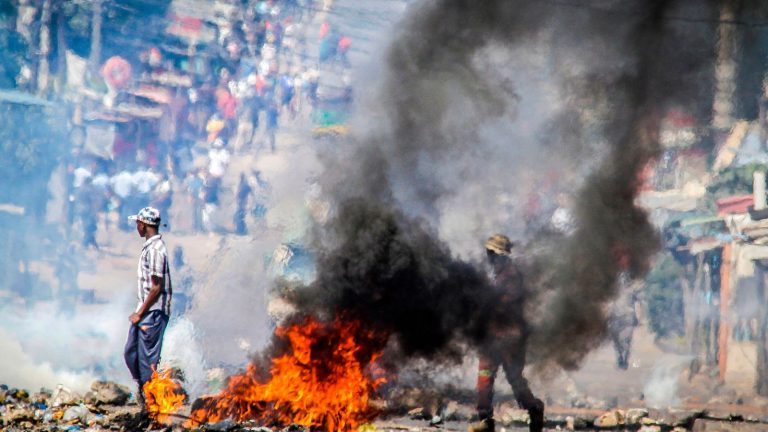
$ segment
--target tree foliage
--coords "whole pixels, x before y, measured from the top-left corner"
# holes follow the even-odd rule
[[[7,182],[8,187],[0,188],[0,202],[9,202],[28,207],[36,213],[41,210],[37,207],[45,205],[47,193],[46,187],[52,171],[58,163],[66,148],[66,126],[63,113],[51,108],[2,102],[0,106],[0,151],[4,155],[0,160],[0,177]]]
[[[716,199],[728,196],[748,194],[752,193],[753,187],[753,173],[760,170],[765,171],[766,167],[764,164],[754,163],[741,166],[730,166],[720,172],[715,176],[707,187],[708,196],[712,197],[712,199]]]
[[[159,44],[165,36],[163,33],[167,24],[167,10],[172,0],[102,0],[102,46],[103,60],[113,55],[120,55],[127,58],[133,58],[140,49],[152,44]],[[66,37],[68,48],[81,56],[86,57],[90,56],[92,26],[94,9],[94,0],[60,0],[58,11],[64,15]]]
[[[646,279],[646,298],[648,315],[651,329],[659,338],[684,335],[684,312],[682,288],[680,278],[684,271],[670,253],[665,252],[659,255],[655,264]]]
[[[29,60],[30,52],[26,43],[20,34],[15,31],[16,9],[11,2],[0,2],[0,88],[11,88],[15,87],[15,78],[19,73],[23,64]]]

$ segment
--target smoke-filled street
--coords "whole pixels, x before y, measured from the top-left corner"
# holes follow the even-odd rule
[[[654,431],[768,431],[768,194],[768,7],[758,0],[13,0],[0,4],[0,179],[0,431],[486,431],[611,430]]]

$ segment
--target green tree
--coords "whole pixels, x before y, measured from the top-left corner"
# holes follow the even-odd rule
[[[23,64],[29,60],[30,53],[26,43],[19,33],[15,32],[15,24],[17,11],[12,2],[0,2],[0,88],[15,88],[15,78],[19,73]]]
[[[659,255],[655,264],[646,279],[646,300],[649,320],[651,329],[657,337],[662,338],[674,336],[680,336],[684,334],[684,317],[683,294],[680,278],[683,273],[683,269],[676,261],[671,254],[665,252]]]
[[[66,149],[66,126],[64,113],[57,109],[42,106],[0,102],[0,151],[4,156],[0,160],[0,178],[6,179],[8,187],[0,188],[0,202],[12,203],[23,206],[33,215],[39,219],[43,216],[47,199],[47,183],[53,170],[60,160]]]

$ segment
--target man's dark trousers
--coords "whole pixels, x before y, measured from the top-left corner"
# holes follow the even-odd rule
[[[152,366],[159,364],[164,332],[169,318],[166,314],[159,310],[154,310],[146,313],[139,323],[130,327],[124,353],[124,357],[128,368],[132,376],[142,387],[147,382],[151,380],[152,374]]]

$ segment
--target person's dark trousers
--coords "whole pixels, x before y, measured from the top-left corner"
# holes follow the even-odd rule
[[[244,208],[238,206],[236,211],[234,217],[235,234],[240,235],[247,235],[248,231],[246,221],[246,212]]]
[[[127,366],[132,376],[142,388],[146,382],[151,380],[153,366],[156,368],[160,358],[164,332],[169,319],[168,315],[157,309],[146,313],[138,325],[131,325],[125,347],[124,356]]]
[[[98,250],[99,247],[96,241],[97,221],[95,216],[91,214],[85,214],[81,216],[84,233],[83,231],[83,239],[82,244],[85,249],[91,246]]]
[[[508,381],[511,386],[518,405],[529,412],[530,420],[529,428],[530,432],[542,432],[544,423],[544,405],[542,401],[534,396],[523,374],[525,360],[526,336],[512,337],[501,337],[493,343],[489,343],[481,349],[478,370],[477,390],[478,394],[478,416],[480,420],[493,419],[493,388],[497,370],[499,366],[503,367]]]
[[[630,325],[627,325],[623,327],[609,327],[609,334],[617,354],[617,365],[620,369],[624,370],[628,369],[628,360],[630,352],[634,327]]]

